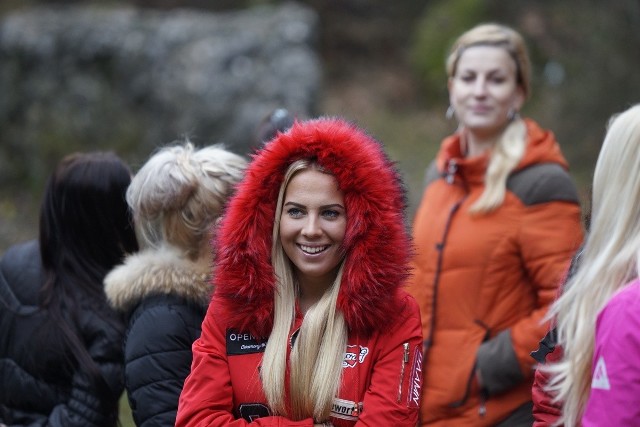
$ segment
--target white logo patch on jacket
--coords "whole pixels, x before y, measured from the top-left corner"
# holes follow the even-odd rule
[[[601,355],[596,364],[593,376],[591,387],[593,389],[610,390],[610,385],[607,373],[607,370],[604,358]]]
[[[359,413],[361,413],[363,409],[363,402],[359,402],[357,405],[355,402],[337,398],[334,398],[331,411],[331,417],[338,418],[351,421],[357,421],[358,419]]]
[[[347,350],[344,354],[344,359],[342,365],[343,368],[351,368],[355,367],[356,363],[362,364],[369,352],[369,348],[357,345],[347,345]],[[359,347],[359,352],[357,351]]]

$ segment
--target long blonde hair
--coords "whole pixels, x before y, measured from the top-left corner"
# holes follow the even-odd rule
[[[563,413],[560,422],[572,426],[579,422],[591,389],[591,376],[595,326],[597,315],[616,291],[638,276],[638,267],[640,260],[640,142],[640,103],[612,119],[597,161],[593,181],[592,216],[590,230],[578,269],[569,282],[562,296],[552,305],[549,316],[557,319],[558,342],[564,349],[564,359],[558,363],[540,368],[552,373],[548,389],[563,405]]]
[[[285,374],[290,331],[294,320],[297,295],[297,287],[290,263],[282,247],[280,240],[280,219],[282,214],[285,191],[289,182],[296,173],[311,168],[322,171],[320,167],[306,160],[298,160],[289,166],[279,192],[273,230],[272,263],[276,275],[277,287],[275,294],[274,325],[265,350],[261,370],[263,386],[268,403],[276,414],[287,415],[295,421],[310,417],[319,422],[326,421],[329,417],[332,403],[341,382],[342,364],[347,342],[347,327],[342,313],[336,309],[342,274],[342,264],[333,284],[320,300],[306,312],[303,322],[291,351],[290,376],[291,414],[287,414],[285,396]]]
[[[493,211],[503,203],[506,191],[506,182],[509,175],[519,163],[525,151],[526,141],[526,127],[524,122],[519,116],[518,111],[513,111],[514,115],[491,151],[489,163],[485,176],[485,187],[483,192],[470,208],[471,213],[487,213]],[[516,66],[516,82],[523,92],[526,99],[530,93],[530,78],[531,70],[530,61],[526,45],[521,35],[513,29],[499,24],[490,23],[479,25],[467,31],[460,36],[453,45],[446,61],[446,69],[449,79],[455,75],[460,57],[467,48],[474,46],[495,46],[505,49],[515,62]]]

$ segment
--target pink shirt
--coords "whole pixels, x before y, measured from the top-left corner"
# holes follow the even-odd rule
[[[636,279],[615,294],[598,315],[596,326],[595,346],[593,359],[591,393],[582,420],[583,427],[596,426],[640,426],[640,280]]]

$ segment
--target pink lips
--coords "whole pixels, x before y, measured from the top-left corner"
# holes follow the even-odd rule
[[[485,114],[491,111],[491,107],[486,105],[477,105],[479,106],[474,106],[470,107],[470,111],[476,114]]]

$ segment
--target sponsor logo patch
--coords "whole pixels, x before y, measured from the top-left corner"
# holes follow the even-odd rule
[[[331,413],[331,417],[338,418],[351,421],[357,421],[359,415],[362,411],[363,407],[363,402],[358,402],[357,407],[355,402],[337,398],[334,398],[332,405]]]
[[[422,369],[423,358],[421,345],[415,346],[414,355],[414,359],[410,377],[409,390],[407,399],[407,407],[412,408],[418,408],[420,404],[422,381],[423,378]]]
[[[369,352],[369,348],[357,345],[347,345],[347,349],[344,355],[344,359],[342,365],[343,368],[351,368],[355,367],[356,363],[362,364]]]
[[[226,347],[227,355],[239,355],[257,353],[261,353],[265,351],[267,341],[255,338],[250,333],[242,333],[232,329],[228,329],[226,333]]]
[[[240,417],[249,422],[255,421],[257,418],[267,417],[271,415],[269,408],[265,404],[259,403],[244,403],[239,405],[238,410]]]

